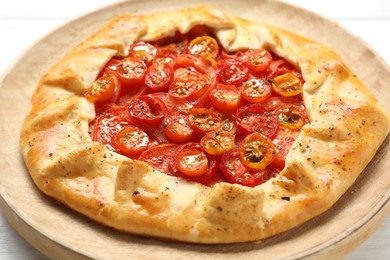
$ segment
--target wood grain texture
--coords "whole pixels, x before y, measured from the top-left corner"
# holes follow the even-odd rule
[[[184,2],[170,1],[159,2],[155,1],[131,1],[109,7],[78,19],[60,28],[47,36],[29,49],[1,80],[1,98],[6,101],[0,104],[0,120],[8,123],[1,126],[0,131],[2,137],[0,166],[2,170],[0,177],[0,204],[8,220],[23,237],[45,254],[54,258],[61,255],[61,259],[80,258],[119,258],[130,255],[136,258],[180,258],[184,256],[191,257],[213,258],[262,257],[271,255],[277,258],[316,258],[341,257],[365,240],[383,220],[390,210],[389,178],[384,178],[390,165],[389,138],[384,143],[373,160],[355,184],[339,201],[331,210],[297,228],[262,242],[220,246],[190,245],[137,237],[117,232],[100,226],[73,212],[44,196],[35,188],[26,170],[19,154],[18,133],[29,103],[31,94],[41,75],[65,53],[115,14],[125,12],[140,13],[198,5],[199,1],[188,1]],[[232,0],[221,3],[215,1],[207,2],[238,16],[261,21],[281,27],[328,44],[339,51],[352,70],[363,80],[389,111],[390,104],[385,102],[390,100],[387,84],[390,80],[390,70],[375,53],[361,41],[334,23],[323,19],[314,14],[278,2],[249,0],[237,2]],[[368,68],[361,66],[360,59],[364,59],[372,65]],[[272,14],[276,9],[279,13],[278,17]],[[380,79],[374,75],[381,75]],[[332,34],[323,34],[324,31]],[[30,73],[33,66],[34,72]]]

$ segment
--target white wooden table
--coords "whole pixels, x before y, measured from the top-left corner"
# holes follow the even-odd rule
[[[59,0],[55,1],[49,0],[1,0],[0,5],[0,74],[2,74],[23,51],[45,34],[66,22],[82,14],[114,2],[109,0]],[[288,2],[306,8],[334,20],[365,41],[389,64],[390,60],[390,0],[326,0],[284,0]],[[8,223],[4,216],[0,213],[0,259],[45,259],[43,255],[27,243]],[[390,215],[373,235],[347,257],[347,259],[390,259]]]

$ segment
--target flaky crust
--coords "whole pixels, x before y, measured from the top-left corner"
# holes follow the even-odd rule
[[[173,12],[163,12],[143,16],[123,15],[117,17],[70,52],[44,75],[33,95],[31,109],[24,122],[21,133],[21,152],[34,182],[41,191],[94,220],[110,227],[131,233],[197,243],[225,243],[251,241],[269,237],[292,228],[322,213],[332,206],[353,183],[375,154],[389,131],[389,117],[371,93],[346,67],[340,58],[331,48],[277,28],[231,16],[209,6],[202,6]],[[221,183],[208,187],[158,172],[143,162],[133,160],[108,150],[102,145],[91,140],[88,126],[95,116],[94,105],[88,102],[82,95],[108,61],[114,56],[122,57],[127,55],[129,45],[137,41],[148,41],[174,35],[175,31],[186,33],[195,25],[206,25],[213,30],[219,41],[227,51],[254,48],[265,48],[285,58],[300,68],[304,77],[303,96],[310,122],[303,129],[289,152],[284,170],[276,177],[262,185],[252,188],[225,183]]]

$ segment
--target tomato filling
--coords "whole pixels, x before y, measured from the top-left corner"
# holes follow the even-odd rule
[[[261,184],[275,176],[284,168],[288,153],[303,126],[309,122],[302,99],[302,86],[304,82],[301,72],[286,60],[265,49],[244,50],[234,53],[227,53],[205,26],[193,28],[187,35],[180,34],[154,42],[138,42],[130,46],[128,57],[120,58],[116,57],[109,61],[96,80],[86,92],[85,97],[95,104],[96,118],[89,126],[92,139],[103,144],[109,149],[134,159],[144,161],[158,171],[210,186],[219,182],[228,182],[253,187]]]

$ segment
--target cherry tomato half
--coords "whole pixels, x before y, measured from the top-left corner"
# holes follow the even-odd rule
[[[184,68],[192,70],[196,70],[198,72],[214,76],[216,70],[218,66],[214,58],[207,54],[201,56],[190,54],[181,54],[181,56],[180,54],[176,60],[175,67],[176,68]]]
[[[174,71],[172,64],[168,62],[158,61],[159,62],[154,62],[148,69],[145,76],[145,84],[147,88],[154,92],[162,91],[166,91],[169,87],[173,79]]]
[[[159,145],[151,147],[145,151],[139,156],[138,160],[143,161],[147,163],[156,170],[157,170],[163,173],[167,173],[169,172],[168,168],[168,164],[170,159],[175,152],[179,146],[175,144],[161,144],[163,145]]]
[[[94,82],[86,91],[84,95],[87,100],[91,102],[104,102],[110,100],[114,94],[118,84],[117,80],[115,76],[107,73],[102,76],[95,81]]]
[[[212,55],[213,59],[217,57],[219,53],[219,46],[217,42],[213,37],[207,36],[201,36],[194,38],[189,44],[188,49],[191,54],[201,55],[208,54]]]
[[[218,113],[208,109],[204,108],[193,108],[189,118],[191,127],[196,131],[202,133],[204,133],[215,130],[221,127],[222,125],[222,119],[220,115]]]
[[[191,128],[190,123],[189,117],[187,113],[181,113],[179,112],[165,117],[162,123],[164,128],[163,129],[164,133],[167,138],[173,142],[178,143],[183,143],[189,141],[194,134],[194,130]]]
[[[259,103],[263,102],[268,99],[269,99],[272,93],[272,87],[270,83],[264,78],[253,78],[246,81],[245,81],[241,87],[238,89],[240,89],[241,95],[245,100],[251,103]]]
[[[137,127],[133,126],[126,126],[126,127],[119,131],[116,137],[116,143],[121,152],[130,157],[141,154],[144,151],[148,148],[149,141],[149,137],[148,136],[144,131]]]
[[[221,60],[219,64],[219,73],[218,71],[219,81],[222,83],[230,85],[233,85],[237,87],[241,86],[243,82],[244,82],[248,79],[249,75],[249,70],[247,64],[237,59],[228,59],[224,60]]]
[[[242,53],[241,55],[242,59],[246,61],[250,70],[254,72],[258,72],[265,71],[270,65],[272,61],[272,57],[271,53],[265,50],[259,49],[261,50],[248,50]]]
[[[157,53],[157,48],[152,45],[148,43],[143,42],[139,42],[132,45],[129,52],[129,56],[137,58],[141,60],[148,66],[150,66]]]
[[[233,149],[224,154],[221,159],[220,168],[222,172],[230,183],[234,183],[239,184],[246,186],[253,187],[262,183],[269,179],[267,175],[267,169],[261,170],[252,170],[248,168],[241,162],[239,154],[240,154],[238,149]]]
[[[232,134],[226,131],[221,130],[217,130],[208,133],[204,136],[202,138],[200,142],[200,144],[205,151],[209,154],[214,155],[220,155],[232,149],[233,149],[235,143],[234,140],[235,136]]]
[[[282,96],[294,96],[299,95],[302,91],[302,84],[299,78],[294,75],[291,73],[287,73],[273,78],[272,83],[272,87],[274,91],[278,94]]]
[[[237,88],[233,85],[226,85],[221,83],[217,83],[215,87],[210,91],[209,96],[210,99],[213,106],[219,110],[224,111],[232,111],[237,109],[240,103],[240,93]]]
[[[278,119],[280,124],[285,127],[289,128],[293,130],[298,130],[302,128],[305,123],[306,118],[306,114],[305,113],[298,105],[292,104],[284,104],[279,107],[275,112],[275,114]]]
[[[263,135],[259,133],[255,132],[247,136],[241,143],[239,149],[239,156],[242,163],[246,166],[252,169],[260,170],[264,169],[272,162],[274,153],[274,145],[272,142],[272,140]]]
[[[130,116],[139,122],[148,124],[149,123],[156,123],[160,122],[163,118],[164,114],[162,112],[161,106],[159,102],[152,97],[154,96],[149,95],[145,95],[135,99],[131,100],[129,104],[129,112]]]
[[[201,96],[208,89],[210,85],[210,81],[207,75],[204,75],[197,72],[185,69],[182,69],[175,78],[168,91],[171,95],[180,98],[185,98],[189,100],[193,100]]]
[[[254,132],[258,132],[268,137],[268,138],[272,138],[276,132],[278,128],[278,121],[276,117],[271,113],[267,112],[260,104],[253,104],[238,108],[236,112],[236,121],[238,126],[244,133],[249,134]]]
[[[283,168],[285,165],[285,161],[288,153],[293,143],[299,135],[299,131],[295,131],[290,129],[282,128],[281,127],[276,135],[276,136],[272,141],[274,145],[275,149],[275,152],[272,164],[273,165],[277,167]]]
[[[119,78],[119,79],[124,86],[130,88],[139,86],[144,84],[143,83],[147,67],[143,61],[141,59],[133,57],[128,57],[123,59],[122,59],[120,63],[116,65],[116,69],[115,69]]]

